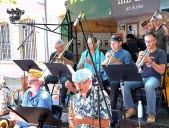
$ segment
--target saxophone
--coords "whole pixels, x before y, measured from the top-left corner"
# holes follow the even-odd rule
[[[68,110],[68,118],[69,128],[74,128],[72,123],[70,119],[71,116],[74,115],[74,95],[73,95],[70,101],[70,102]]]

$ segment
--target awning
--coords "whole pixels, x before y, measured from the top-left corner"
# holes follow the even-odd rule
[[[66,9],[70,11],[71,20],[74,21],[76,21],[75,20],[81,12],[84,12],[87,20],[99,19],[100,18],[104,19],[105,18],[109,18],[124,17],[141,15],[154,12],[160,8],[160,0],[68,0],[65,5],[66,5]]]
[[[163,11],[169,11],[169,0],[160,0],[160,9]]]

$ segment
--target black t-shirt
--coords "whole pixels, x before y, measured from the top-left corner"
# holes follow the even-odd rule
[[[157,48],[154,52],[149,54],[149,56],[154,58],[154,62],[158,64],[167,64],[167,59],[166,52],[164,50]],[[150,77],[154,77],[160,80],[161,78],[161,74],[154,70],[155,69],[150,66],[144,65],[143,64],[143,68],[142,77],[145,78]]]

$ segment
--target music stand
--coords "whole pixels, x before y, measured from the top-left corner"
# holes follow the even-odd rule
[[[8,106],[8,108],[18,115],[28,123],[30,123],[35,125],[39,124],[38,125],[39,128],[43,128],[43,125],[58,126],[63,127],[66,125],[58,118],[54,117],[52,113],[49,109],[45,108],[31,107],[14,107]]]
[[[47,67],[53,76],[55,76],[59,78],[62,77],[66,77],[70,78],[72,75],[72,74],[66,65],[65,65],[61,63],[44,63]]]
[[[24,81],[23,92],[27,91],[26,90],[26,86],[25,75],[25,71],[27,71],[28,73],[29,69],[34,69],[41,70],[37,64],[32,60],[13,60],[21,69],[24,73]]]
[[[61,63],[44,63],[51,73],[52,75],[58,78],[59,85],[61,87],[60,83],[60,79],[59,78],[61,77],[65,77],[69,79],[71,78],[72,74],[68,67],[65,65]],[[53,88],[51,92],[51,96],[52,96],[54,89],[55,84],[54,86],[53,84]],[[60,95],[58,95],[59,97],[59,103],[60,101]],[[58,89],[59,91],[60,94],[60,89]]]
[[[118,65],[102,65],[102,66],[108,77],[110,81],[118,81],[118,82],[120,81],[121,88],[123,99],[123,100],[124,104],[123,102],[124,111],[125,113],[125,107],[124,96],[124,81],[143,81],[141,77],[141,75],[142,74],[138,73],[138,69],[135,64],[120,64]],[[124,112],[124,118],[125,124],[126,126],[126,121],[125,114]]]

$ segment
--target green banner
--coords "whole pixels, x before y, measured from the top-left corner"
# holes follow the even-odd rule
[[[105,17],[103,18],[110,17],[111,15],[111,1],[109,0],[69,0],[65,2],[66,8],[70,11],[71,19],[72,21],[76,21],[75,20],[81,12],[84,12],[85,14],[86,19],[89,20],[101,18]]]

